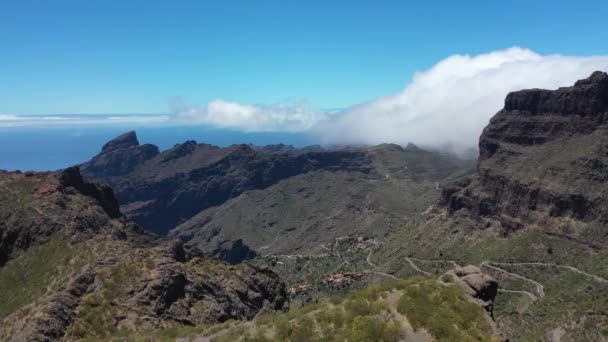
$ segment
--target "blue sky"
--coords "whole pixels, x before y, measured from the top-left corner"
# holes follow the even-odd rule
[[[452,54],[476,54],[516,46],[529,48],[540,54],[607,55],[608,47],[604,40],[607,29],[608,2],[542,1],[297,1],[52,1],[6,0],[0,3],[0,113],[32,114],[83,113],[167,113],[170,97],[179,96],[194,104],[204,104],[218,98],[247,103],[273,103],[293,98],[306,99],[317,108],[342,108],[401,90],[410,80],[415,71],[429,68],[438,61]]]
[[[476,146],[479,134],[493,114],[500,109],[507,92],[524,88],[555,88],[569,85],[596,70],[608,71],[608,19],[608,1],[276,1],[123,1],[1,0],[0,5],[0,169],[56,169],[86,160],[99,151],[102,143],[124,131],[137,129],[141,141],[166,148],[188,139],[220,145],[239,143],[344,144],[413,143],[460,153]]]

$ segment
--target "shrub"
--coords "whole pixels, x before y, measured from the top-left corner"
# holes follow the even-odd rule
[[[415,329],[424,328],[439,340],[460,341],[487,341],[492,339],[488,333],[489,329],[482,310],[478,305],[468,302],[459,288],[442,286],[432,281],[424,281],[418,285],[407,287],[398,304],[397,310],[406,316]]]
[[[376,341],[381,342],[387,342],[398,341],[400,337],[400,329],[392,322],[386,323],[372,317],[361,316],[354,319],[350,333],[349,341],[358,342]]]

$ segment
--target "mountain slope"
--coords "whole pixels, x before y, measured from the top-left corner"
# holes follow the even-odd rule
[[[367,163],[365,168],[348,170],[317,170],[290,177],[264,189],[248,191],[222,205],[204,210],[170,232],[171,236],[178,236],[208,253],[238,262],[243,259],[254,255],[249,249],[263,255],[276,254],[309,254],[313,252],[322,252],[320,245],[331,243],[338,237],[363,235],[382,239],[386,234],[401,227],[424,211],[438,196],[438,183],[460,170],[462,164],[448,156],[426,151],[413,146],[406,148],[389,144],[357,150],[365,154]]]
[[[441,285],[432,280],[425,280],[415,277],[405,281],[373,286],[351,292],[348,296],[334,297],[330,300],[308,305],[290,312],[259,316],[252,322],[237,324],[214,335],[216,341],[356,341],[414,342],[447,341],[500,341],[480,307],[470,301],[458,287]]]
[[[608,267],[605,261],[608,256],[608,228],[606,224],[606,180],[602,165],[607,162],[608,74],[598,72],[572,86],[555,90],[525,90],[508,94],[504,108],[494,116],[480,137],[480,154],[476,174],[464,177],[446,186],[437,204],[425,216],[421,224],[411,225],[390,236],[371,261],[381,264],[388,272],[401,277],[414,274],[440,275],[455,264],[476,264],[496,278],[502,286],[496,300],[494,314],[500,329],[513,341],[541,340],[582,341],[605,341],[608,330]]]
[[[82,165],[83,174],[91,180],[109,185],[115,190],[123,211],[130,219],[152,231],[164,235],[171,229],[195,215],[202,210],[218,205],[248,190],[265,188],[282,179],[314,170],[327,169],[365,169],[365,154],[357,151],[344,151],[309,153],[293,156],[260,152],[247,145],[235,145],[224,148],[188,141],[158,154],[158,148],[149,145],[139,145],[134,132],[129,132],[106,144],[99,155]]]
[[[230,319],[251,319],[260,311],[282,310],[288,303],[284,284],[268,269],[248,265],[230,266],[201,257],[196,251],[184,250],[182,242],[151,236],[121,214],[111,189],[84,181],[77,168],[70,168],[58,173],[21,173],[0,172],[0,243],[3,263],[0,267],[0,340],[102,339],[154,328],[221,322]]]

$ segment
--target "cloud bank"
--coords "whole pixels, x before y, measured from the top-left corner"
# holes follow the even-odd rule
[[[529,88],[541,88],[554,89],[558,87],[572,85],[576,80],[587,77],[595,70],[608,71],[608,56],[586,57],[573,57],[557,55],[541,55],[529,50],[516,47],[475,56],[463,55],[453,55],[439,62],[429,70],[416,73],[404,90],[396,94],[382,97],[337,113],[329,120],[316,126],[315,131],[324,143],[373,144],[388,142],[403,144],[410,142],[423,145],[450,149],[457,152],[462,152],[477,145],[479,135],[492,116],[503,107],[506,95],[511,91]]]
[[[167,115],[73,115],[56,115],[50,116],[32,115],[0,114],[0,128],[33,127],[60,127],[83,126],[113,126],[136,125],[157,125],[170,123],[173,119]]]
[[[270,105],[254,105],[244,104],[219,99],[211,102],[205,107],[198,106],[186,108],[179,104],[172,106],[180,107],[175,110],[176,120],[187,123],[208,125],[223,128],[235,129],[250,132],[280,131],[295,132],[308,130],[326,119],[326,113],[316,110],[306,101],[288,101]]]

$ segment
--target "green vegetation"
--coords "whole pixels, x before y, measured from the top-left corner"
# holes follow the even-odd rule
[[[450,286],[442,286],[431,280],[427,280],[422,283],[404,288],[404,293],[400,299],[397,308],[400,313],[405,314],[415,329],[424,328],[440,341],[488,341],[492,339],[488,332],[490,327],[479,306],[468,301],[464,294],[458,287]]]
[[[440,341],[494,341],[489,325],[484,317],[483,309],[478,305],[468,302],[460,288],[442,286],[432,280],[415,277],[404,281],[374,285],[353,291],[339,300],[326,301],[309,305],[283,313],[262,315],[253,322],[240,323],[214,337],[214,341],[220,342],[237,341],[341,341],[398,341],[411,334],[418,334],[417,331],[427,331]]]
[[[67,266],[73,254],[73,249],[61,234],[56,234],[46,243],[32,248],[27,252],[11,260],[0,269],[0,320],[13,312],[43,295],[47,289],[51,290],[59,285],[58,280],[62,279],[68,270]]]
[[[405,277],[419,273],[405,263],[404,258],[410,256],[426,260],[452,260],[461,265],[473,264],[478,265],[487,260],[507,263],[534,262],[573,266],[581,270],[608,279],[608,268],[605,261],[608,256],[608,250],[594,250],[579,241],[564,239],[546,234],[532,226],[520,231],[514,232],[508,237],[500,237],[490,230],[483,231],[476,228],[476,221],[463,217],[444,217],[436,215],[420,225],[411,225],[392,235],[380,249],[374,253],[378,260],[384,260],[389,271],[400,277]],[[528,295],[521,293],[499,293],[494,304],[494,315],[504,333],[513,340],[539,340],[550,330],[567,326],[567,337],[574,341],[601,340],[600,327],[608,325],[608,318],[601,314],[608,305],[608,298],[603,284],[565,268],[538,265],[530,266],[511,266],[501,265],[503,269],[539,282],[543,284],[545,296],[533,301]],[[503,289],[525,291],[537,296],[535,284],[489,268],[483,267],[483,271],[492,275]],[[440,276],[454,266],[447,262],[416,262],[417,266],[447,282],[449,278]],[[595,325],[587,330],[585,325]],[[524,324],[527,329],[519,329]]]
[[[117,328],[114,319],[115,317],[119,316],[120,308],[117,304],[117,300],[143,272],[145,265],[150,265],[149,259],[145,258],[126,260],[118,263],[111,268],[108,272],[104,272],[99,274],[102,280],[103,288],[99,291],[90,294],[83,297],[76,311],[76,317],[74,322],[70,328],[70,335],[86,340],[95,339],[106,338],[111,336],[128,334],[130,330]],[[125,257],[129,257],[128,253]]]

